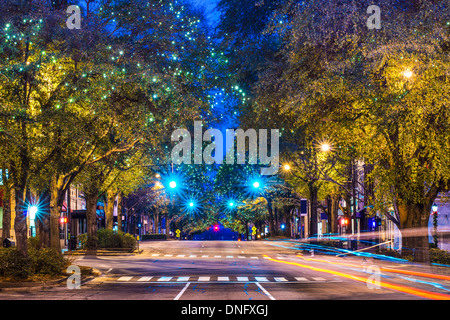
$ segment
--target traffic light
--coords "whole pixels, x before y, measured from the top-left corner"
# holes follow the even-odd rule
[[[219,225],[214,225],[213,229],[215,232],[219,231]]]
[[[344,226],[348,225],[348,219],[346,218],[341,218],[341,225]]]
[[[60,223],[63,224],[67,223],[67,217],[60,217]]]

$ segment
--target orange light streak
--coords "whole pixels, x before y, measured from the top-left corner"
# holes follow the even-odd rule
[[[442,294],[404,286],[399,285],[380,281],[379,284],[381,287],[406,293],[425,298],[429,299],[442,300],[450,300],[450,295]],[[367,283],[367,278],[362,277],[344,273],[327,269],[319,268],[298,263],[286,261],[278,260],[271,258],[266,255],[263,255],[270,261],[292,265],[297,266],[315,271],[331,274],[365,283]]]
[[[383,271],[387,272],[404,274],[417,276],[436,279],[450,281],[450,276],[435,274],[426,273],[414,271],[397,269],[384,267],[380,267],[380,270]],[[352,267],[364,268],[364,266],[353,264],[347,263],[333,262],[325,260],[318,259],[306,258],[302,256],[296,256],[308,261],[312,261],[323,262],[332,264],[336,265],[340,265]]]

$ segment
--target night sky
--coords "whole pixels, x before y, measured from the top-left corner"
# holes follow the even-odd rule
[[[216,24],[219,17],[219,13],[215,10],[216,3],[219,1],[217,0],[191,0],[195,3],[193,4],[199,5],[199,6],[204,8],[208,18],[212,24]]]

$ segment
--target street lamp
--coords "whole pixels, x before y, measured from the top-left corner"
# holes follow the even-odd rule
[[[414,75],[413,71],[412,71],[409,69],[408,69],[403,72],[403,76],[408,79],[409,79]]]
[[[36,227],[35,222],[36,216],[38,212],[38,207],[35,205],[31,205],[28,209],[28,214],[30,221],[31,234],[32,236],[36,236]]]
[[[176,181],[172,181],[174,180],[170,181],[169,186],[171,189],[175,189],[177,186],[177,185]]]
[[[435,248],[439,247],[438,246],[438,239],[437,232],[438,220],[437,222],[438,214],[438,206],[434,203],[433,202],[432,208],[433,214],[432,212],[433,218],[433,234],[434,232],[433,239]]]
[[[285,171],[289,171],[291,168],[289,164],[285,164],[283,167]]]
[[[260,183],[257,181],[256,180],[253,184],[253,187],[257,189],[260,187]]]
[[[323,152],[327,152],[331,150],[331,148],[330,144],[326,143],[322,143],[324,144],[321,144],[321,149]]]

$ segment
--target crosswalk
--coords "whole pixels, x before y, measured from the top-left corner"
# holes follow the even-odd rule
[[[294,282],[299,282],[303,283],[310,282],[335,282],[340,280],[334,279],[326,279],[322,277],[298,277],[276,276],[121,276],[108,280],[110,281],[125,282],[132,283],[136,282],[140,283],[145,282],[212,282],[241,282],[245,283],[250,282],[273,282],[277,283]]]
[[[262,257],[254,256],[248,256],[240,255],[236,256],[230,255],[209,255],[201,254],[203,255],[197,254],[168,254],[154,253],[150,255],[153,257],[178,258],[204,258],[225,259],[252,259],[256,260],[261,259],[268,259],[268,257],[266,257],[260,256]]]

